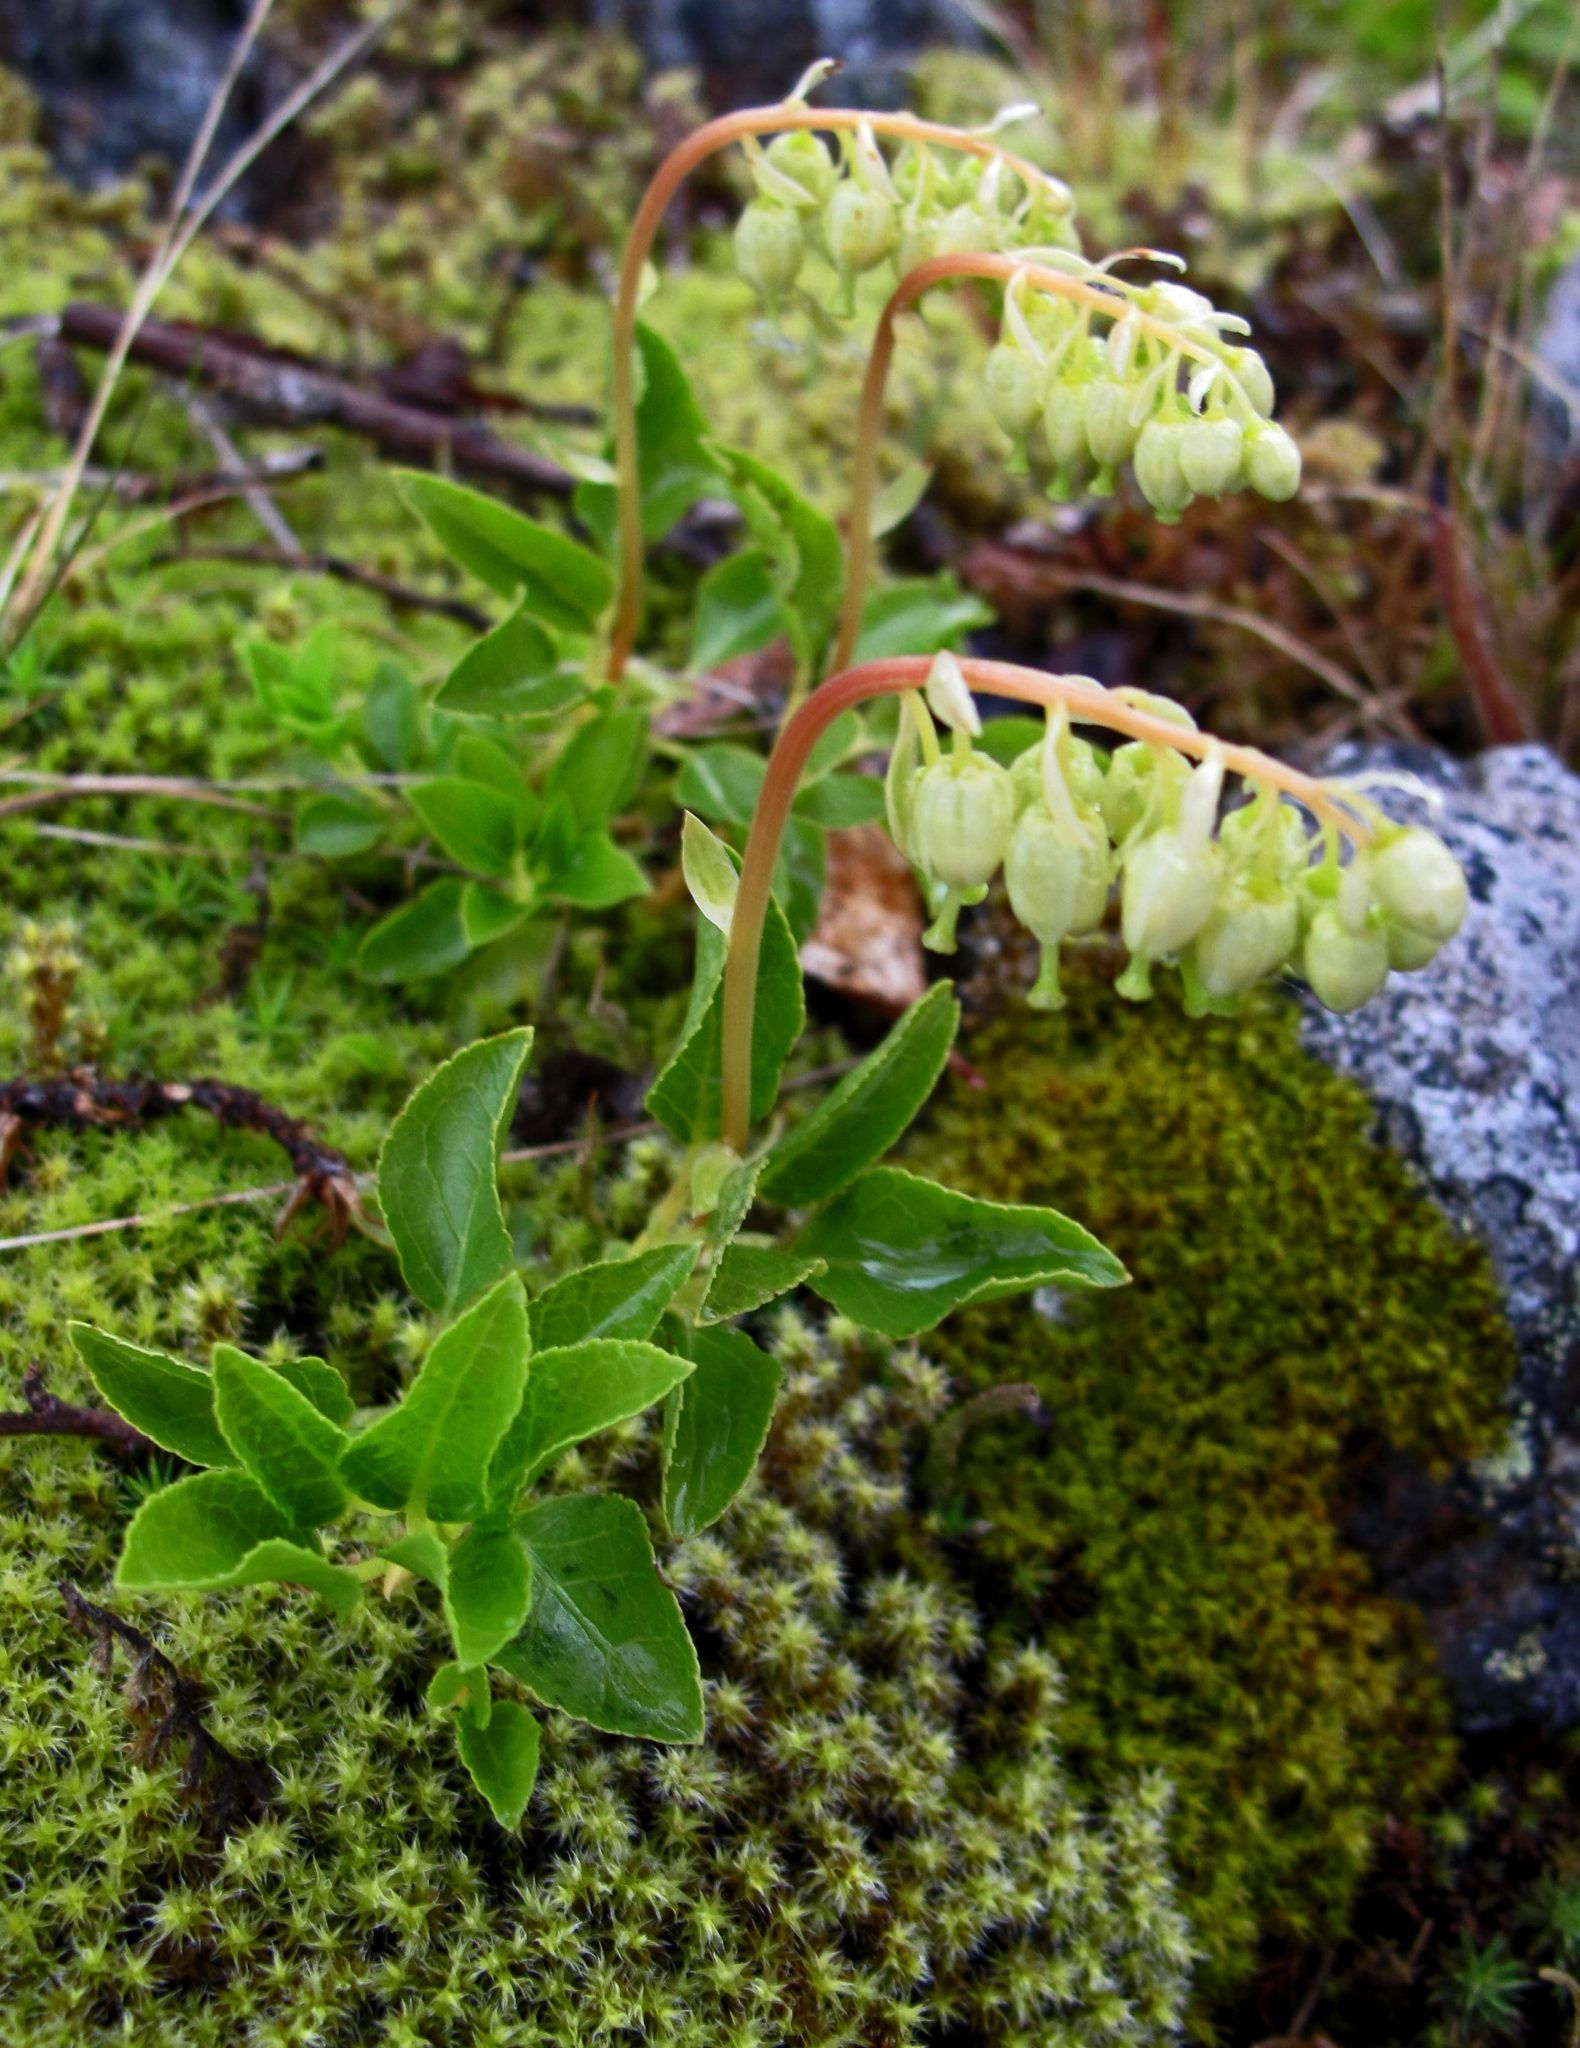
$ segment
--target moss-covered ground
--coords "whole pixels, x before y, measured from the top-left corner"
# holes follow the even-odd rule
[[[130,1758],[122,1704],[60,1608],[62,1574],[100,1598],[138,1484],[88,1444],[0,1446],[0,2043],[586,2044],[1087,2043],[1167,2038],[1195,1972],[1198,2022],[1242,1981],[1262,1945],[1339,1935],[1381,1830],[1420,1822],[1454,1771],[1454,1749],[1419,1623],[1380,1595],[1344,1533],[1344,1505],[1385,1453],[1445,1462],[1478,1443],[1494,1417],[1509,1354],[1485,1266],[1369,1136],[1365,1102],[1301,1056],[1292,1008],[1271,1000],[1235,1023],[1186,1024],[1165,1000],[1136,1012],[1082,974],[1066,1017],[996,1023],[968,1044],[983,1090],[950,1081],[915,1160],[985,1194],[1063,1206],[1127,1259],[1135,1285],[1097,1304],[1010,1303],[957,1318],[920,1363],[784,1327],[795,1389],[761,1484],[720,1533],[665,1561],[692,1609],[713,1687],[709,1745],[679,1759],[550,1724],[551,1765],[519,1842],[483,1820],[419,1703],[439,1637],[417,1601],[367,1606],[344,1645],[323,1613],[277,1594],[125,1606],[207,1685],[215,1730],[274,1776],[266,1818],[217,1842],[180,1795],[173,1762]],[[412,1083],[472,1034],[523,1017],[640,1067],[684,996],[683,924],[643,910],[572,941],[546,982],[543,957],[506,948],[443,980],[396,991],[356,979],[356,936],[407,884],[392,859],[335,867],[292,853],[288,821],[178,800],[86,798],[5,821],[0,1077],[53,1061],[244,1082],[314,1126],[363,1170]],[[437,327],[462,337],[498,387],[556,403],[597,403],[606,313],[598,267],[639,176],[630,60],[601,44],[572,64],[535,55],[480,66],[442,122],[393,92],[356,90],[314,124],[325,210],[310,235],[199,249],[160,309],[344,360],[383,362]],[[273,1234],[274,1201],[173,1212],[283,1175],[267,1142],[190,1117],[145,1130],[37,1134],[0,1191],[0,1239],[146,1212],[147,1227],[0,1250],[0,1406],[36,1361],[62,1397],[84,1394],[61,1333],[74,1315],[200,1357],[215,1337],[322,1352],[366,1401],[389,1392],[428,1335],[376,1243]],[[163,560],[171,533],[108,507],[86,543],[117,547],[61,590],[0,702],[6,757],[31,769],[263,781],[243,799],[285,813],[316,766],[263,718],[239,652],[258,633],[290,646],[335,621],[338,685],[353,705],[383,660],[427,686],[466,645],[466,631],[307,574]],[[725,214],[703,194],[697,265],[673,273],[652,312],[683,350],[720,432],[792,461],[804,486],[835,510],[859,362],[842,342],[776,344],[719,263]],[[145,195],[71,196],[50,180],[23,96],[6,96],[0,242],[16,312],[124,294]],[[326,464],[278,496],[303,541],[434,589],[449,575],[366,446],[314,431]],[[527,1164],[506,1181],[519,1245],[535,1278],[632,1235],[666,1164],[650,1144],[593,1167]],[[214,461],[177,399],[134,371],[121,386],[100,459],[166,475]],[[895,411],[966,477],[980,420],[938,373],[966,326],[948,313],[927,349],[902,352]],[[0,355],[0,432],[16,472],[60,464],[31,349]],[[1036,1385],[1051,1421],[982,1420],[941,1477],[926,1438],[945,1399],[1020,1380]],[[245,974],[233,965],[260,856],[270,911]],[[650,1498],[650,1446],[637,1430],[610,1449],[625,1485]],[[32,1014],[47,971],[71,983],[60,1025],[41,1046]],[[234,505],[186,523],[189,541],[257,539]],[[596,132],[567,178],[553,134]],[[529,421],[546,450],[596,435]],[[414,74],[443,54],[393,47]],[[248,452],[301,441],[262,430]]]

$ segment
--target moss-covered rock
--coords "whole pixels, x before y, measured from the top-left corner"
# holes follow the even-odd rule
[[[966,1049],[986,1088],[952,1081],[914,1163],[995,1199],[1051,1202],[1078,1217],[1127,1261],[1134,1285],[1102,1298],[1003,1303],[958,1315],[930,1343],[964,1386],[1031,1381],[1052,1418],[1041,1436],[1020,1420],[984,1421],[964,1445],[956,1510],[962,1526],[981,1520],[969,1554],[1017,1628],[1035,1628],[1068,1672],[1071,1757],[1092,1768],[1159,1768],[1179,1787],[1172,1837],[1192,1922],[1219,1986],[1245,1968],[1262,1933],[1306,1937],[1338,1928],[1383,1816],[1420,1810],[1453,1758],[1442,1700],[1418,1619],[1378,1593],[1343,1531],[1345,1499],[1383,1450],[1440,1465],[1486,1440],[1512,1360],[1496,1288],[1480,1249],[1453,1229],[1397,1161],[1370,1142],[1365,1097],[1300,1053],[1293,1009],[1269,998],[1233,1022],[1186,1022],[1168,1000],[1129,1008],[1096,978],[1075,976],[1072,1007],[1054,1020],[1017,1016],[976,1035]]]

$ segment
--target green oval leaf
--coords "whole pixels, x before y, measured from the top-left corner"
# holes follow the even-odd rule
[[[752,1311],[781,1296],[823,1269],[822,1258],[765,1246],[736,1242],[727,1245],[714,1271],[700,1318],[704,1324],[723,1322]]]
[[[692,1369],[686,1360],[647,1342],[621,1339],[592,1339],[566,1347],[539,1351],[534,1355],[518,1410],[494,1458],[489,1477],[490,1501],[508,1507],[564,1450],[656,1403]]]
[[[538,877],[546,896],[585,909],[605,909],[649,893],[649,883],[640,865],[603,830],[593,830],[576,841],[563,863]]]
[[[380,1204],[408,1287],[428,1308],[449,1313],[510,1270],[515,1257],[496,1188],[497,1156],[517,1103],[521,1078],[532,1043],[531,1029],[520,1029],[476,1043],[451,1059],[414,1092],[392,1128],[380,1154],[377,1178]]]
[[[538,1720],[517,1701],[497,1700],[485,1716],[477,1717],[469,1707],[455,1721],[456,1744],[468,1773],[501,1827],[511,1831],[519,1826],[529,1802],[537,1774],[541,1736]]]
[[[201,1472],[157,1491],[144,1501],[127,1528],[116,1583],[128,1589],[148,1590],[216,1587],[231,1583],[231,1576],[260,1544],[273,1539],[290,1539],[293,1525],[252,1477],[233,1469]]]
[[[676,800],[701,817],[730,824],[747,825],[752,819],[766,770],[765,757],[735,743],[719,742],[688,750],[676,781]]]
[[[796,1249],[825,1259],[825,1271],[809,1280],[815,1292],[861,1325],[897,1339],[919,1334],[968,1301],[994,1298],[1046,1284],[1101,1287],[1123,1284],[1127,1277],[1122,1264],[1083,1228],[1049,1208],[997,1204],[971,1197],[898,1169],[880,1167],[864,1175],[817,1214],[798,1239]]]
[[[901,581],[874,592],[865,603],[853,660],[859,662],[910,654],[932,654],[944,649],[958,651],[969,632],[992,623],[995,616],[992,607],[974,593],[964,592],[953,577],[946,574],[934,579]]]
[[[362,939],[357,958],[357,972],[366,979],[382,982],[406,982],[438,974],[462,962],[472,949],[463,925],[463,897],[467,884],[458,878],[448,877],[436,881],[374,925]]]
[[[332,793],[309,796],[298,805],[295,821],[295,845],[300,852],[330,858],[349,857],[366,851],[377,843],[384,827],[380,810],[365,799]]]
[[[632,1501],[612,1495],[580,1494],[545,1501],[515,1518],[533,1569],[533,1604],[524,1629],[492,1659],[496,1666],[521,1680],[540,1699],[608,1733],[669,1742],[699,1742],[705,1727],[698,1659],[674,1596],[660,1580],[642,1514]]]
[[[699,1533],[722,1514],[751,1475],[767,1437],[782,1377],[781,1367],[743,1332],[721,1326],[692,1331],[688,1344],[695,1371],[666,1401],[663,1443],[663,1495],[665,1515],[672,1533],[683,1538]]]
[[[601,1262],[569,1274],[549,1287],[530,1307],[533,1346],[541,1350],[562,1348],[595,1338],[648,1339],[662,1315],[695,1266],[698,1248],[694,1243],[662,1246],[632,1256]]]
[[[530,1563],[517,1533],[510,1529],[470,1529],[449,1553],[442,1600],[457,1660],[464,1665],[483,1664],[521,1629],[530,1608],[531,1586]]]
[[[560,713],[584,695],[584,686],[573,676],[558,672],[558,650],[549,635],[525,613],[517,612],[479,640],[461,657],[433,699],[439,709],[453,714],[494,719],[538,720]]]
[[[498,877],[509,872],[522,839],[522,808],[509,796],[487,784],[460,777],[439,777],[408,789],[408,799],[421,820],[450,857],[474,873]]]
[[[222,1433],[242,1466],[261,1486],[295,1529],[311,1528],[334,1518],[345,1505],[347,1493],[337,1467],[348,1442],[343,1431],[322,1414],[312,1400],[275,1371],[231,1345],[220,1343],[213,1352],[215,1415]]]
[[[683,367],[671,344],[643,322],[637,328],[640,392],[637,408],[638,471],[644,537],[650,543],[661,539],[690,506],[717,486],[717,471],[705,443],[706,421],[692,393]],[[605,483],[585,482],[574,492],[574,510],[608,553],[613,551],[616,508],[615,491]]]
[[[526,608],[551,624],[569,630],[589,630],[610,601],[614,583],[608,567],[599,557],[555,529],[531,519],[498,500],[441,477],[421,472],[400,472],[406,497],[438,541],[462,565],[506,599],[520,596]]]
[[[378,1507],[427,1515],[439,1522],[466,1522],[481,1512],[486,1500],[489,1465],[516,1412],[526,1380],[529,1343],[524,1297],[519,1280],[511,1273],[439,1335],[398,1405],[350,1441],[339,1466],[344,1481],[355,1493]]]
[[[214,1416],[214,1384],[209,1374],[189,1364],[78,1322],[67,1325],[71,1342],[101,1396],[120,1415],[160,1447],[193,1464],[212,1467],[231,1467],[237,1462]]]
[[[715,565],[699,582],[694,605],[692,639],[688,665],[694,671],[708,670],[743,654],[755,652],[771,643],[783,629],[783,615],[762,549],[748,548]]]
[[[320,1358],[309,1356],[283,1362],[274,1368],[278,1375],[307,1397],[329,1421],[342,1426],[349,1421],[354,1411],[352,1397],[340,1373]]]
[[[830,1197],[894,1145],[930,1095],[946,1061],[958,1027],[959,1008],[949,984],[941,981],[907,1010],[878,1047],[770,1151],[759,1182],[760,1195],[782,1205],[810,1204]]]
[[[648,720],[644,712],[635,708],[604,711],[579,726],[555,763],[548,785],[551,794],[566,797],[577,822],[585,830],[600,829],[631,801],[638,785],[647,749]]]

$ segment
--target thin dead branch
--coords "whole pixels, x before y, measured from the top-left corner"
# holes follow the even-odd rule
[[[62,1401],[46,1390],[43,1367],[35,1362],[24,1372],[21,1389],[25,1405],[23,1410],[0,1412],[0,1439],[39,1435],[79,1437],[101,1442],[127,1463],[141,1463],[154,1454],[157,1447],[141,1432],[112,1411],[84,1407]]]
[[[486,631],[493,622],[483,609],[460,597],[422,590],[340,556],[322,552],[303,553],[257,545],[204,545],[174,549],[155,557],[153,566],[160,567],[200,561],[285,569],[292,572],[323,575],[379,595],[397,609],[419,611],[449,618],[477,632]]]

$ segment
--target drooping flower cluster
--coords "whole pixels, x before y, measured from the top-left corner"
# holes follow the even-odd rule
[[[766,147],[750,137],[743,145],[757,192],[735,226],[737,268],[771,310],[780,307],[797,287],[807,253],[815,249],[826,257],[840,281],[831,311],[839,318],[853,313],[855,279],[890,260],[901,276],[925,259],[950,253],[1076,250],[1073,198],[1065,184],[1052,176],[1024,174],[999,156],[981,157],[905,140],[892,158],[886,156],[868,123],[839,134],[837,154],[818,134],[803,128],[778,134]]]
[[[1005,288],[1001,336],[986,359],[986,391],[993,418],[1014,444],[1014,461],[1022,470],[1039,429],[1052,474],[1049,494],[1057,501],[1110,494],[1117,471],[1129,460],[1139,489],[1163,521],[1173,522],[1196,496],[1215,497],[1246,486],[1279,503],[1295,495],[1302,472],[1298,446],[1273,419],[1274,386],[1261,355],[1229,338],[1250,333],[1238,316],[1218,312],[1200,293],[1169,279],[1135,286],[1081,260],[1052,252],[1032,270],[1016,273]],[[1046,279],[1049,270],[1068,274],[1090,288],[1079,297],[1063,295]],[[1092,303],[1093,288],[1108,304]],[[1175,260],[1147,250],[1153,260]]]
[[[1065,709],[1050,711],[1043,739],[1006,767],[972,744],[982,727],[958,662],[941,654],[930,673],[926,696],[907,695],[885,785],[891,835],[932,888],[938,910],[924,943],[952,952],[960,907],[981,900],[1002,866],[1011,910],[1042,947],[1041,968],[1028,1000],[1037,1008],[1060,1008],[1059,946],[1102,925],[1117,881],[1121,935],[1130,959],[1117,985],[1122,996],[1144,1001],[1158,963],[1177,967],[1190,1013],[1231,1010],[1241,995],[1274,974],[1298,972],[1324,1007],[1341,1012],[1355,1010],[1378,993],[1390,972],[1422,969],[1458,930],[1468,907],[1465,876],[1446,844],[1421,826],[1400,827],[1357,790],[1334,787],[1333,796],[1362,820],[1370,836],[1344,860],[1332,825],[1309,826],[1301,810],[1271,784],[1254,785],[1251,800],[1218,819],[1226,769],[1215,742],[1197,765],[1170,746],[1133,740],[1108,753],[1073,735]],[[1195,730],[1183,706],[1138,691],[1115,695],[1170,723]],[[948,752],[941,747],[933,715],[952,732]]]

